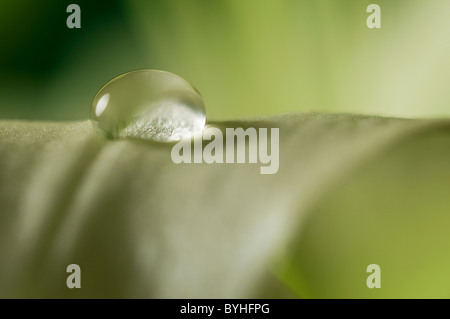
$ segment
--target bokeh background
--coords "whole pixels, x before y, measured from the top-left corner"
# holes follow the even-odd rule
[[[0,118],[12,118],[54,120],[79,120],[88,118],[90,104],[95,94],[107,81],[120,74],[134,69],[149,68],[166,70],[181,75],[197,87],[205,99],[209,119],[224,120],[293,112],[346,112],[405,117],[438,117],[450,115],[450,0],[380,0],[374,1],[352,0],[231,0],[218,1],[202,0],[116,0],[107,2],[46,0],[42,1],[18,0],[2,0],[0,6]],[[380,4],[382,12],[382,29],[368,29],[366,25],[366,7],[371,3]],[[81,29],[68,29],[66,8],[72,2],[81,6]]]

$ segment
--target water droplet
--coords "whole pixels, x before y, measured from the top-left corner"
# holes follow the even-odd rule
[[[91,108],[90,117],[93,123],[110,137],[131,137],[165,142],[176,141],[201,133],[204,128],[206,121],[205,109],[202,97],[192,85],[177,75],[168,72],[156,70],[139,70],[123,74],[110,81],[98,92],[93,101]]]

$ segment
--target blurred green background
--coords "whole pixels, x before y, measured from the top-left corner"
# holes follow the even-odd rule
[[[346,112],[408,117],[437,117],[450,115],[450,18],[450,0],[381,0],[373,1],[351,0],[235,0],[213,1],[205,0],[125,1],[116,0],[107,2],[47,0],[43,1],[3,0],[0,5],[0,117],[55,120],[79,120],[87,118],[90,104],[97,91],[110,79],[129,70],[145,68],[163,69],[180,75],[195,85],[205,98],[209,119],[222,120],[290,112]],[[382,12],[382,28],[377,30],[366,28],[366,7],[371,3],[380,4]],[[68,29],[66,8],[72,2],[81,6],[81,29]]]

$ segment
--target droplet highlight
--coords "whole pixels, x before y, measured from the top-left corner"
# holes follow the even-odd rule
[[[203,99],[198,91],[188,82],[179,76],[169,72],[154,70],[139,70],[126,73],[115,78],[106,84],[97,94],[92,103],[90,114],[91,122],[108,136],[113,138],[130,137],[165,142],[179,141],[201,133],[206,125],[206,114]]]

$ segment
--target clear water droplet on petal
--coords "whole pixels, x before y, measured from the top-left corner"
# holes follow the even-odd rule
[[[92,103],[90,116],[93,123],[108,136],[116,138],[125,137],[130,137],[165,142],[177,141],[188,138],[203,131],[206,121],[206,114],[203,99],[197,90],[188,82],[176,75],[168,72],[156,70],[138,70],[121,75],[108,82],[98,93]]]

